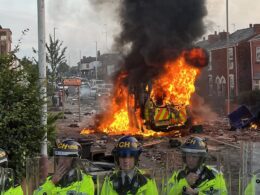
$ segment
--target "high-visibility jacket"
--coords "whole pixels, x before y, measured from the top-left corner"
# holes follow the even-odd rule
[[[198,195],[205,195],[209,194],[220,195],[227,195],[227,190],[224,178],[221,172],[219,172],[213,168],[208,166],[203,165],[203,168],[199,178],[197,182],[196,181],[196,186],[192,186],[193,189],[197,189],[199,193]],[[186,179],[187,174],[185,170],[181,170],[181,171],[174,172],[172,176],[168,182],[167,185],[164,190],[164,194],[169,195],[183,195],[188,187],[190,187]]]
[[[4,191],[4,195],[23,195],[24,194],[22,189],[21,185],[19,185],[15,187],[12,187],[5,192]]]
[[[92,176],[82,173],[81,174],[82,177],[80,181],[76,181],[70,184],[69,186],[65,187],[55,186],[55,184],[51,181],[51,177],[48,177],[45,183],[38,188],[34,193],[34,195],[59,195],[75,194],[86,195],[94,195],[94,183],[92,179]]]
[[[119,172],[115,172],[105,178],[102,188],[101,193],[101,195],[117,195],[121,194],[130,195],[158,195],[158,192],[157,187],[155,181],[147,176],[143,175],[139,169],[136,174],[134,176],[129,187],[129,190],[126,191],[126,188],[123,186],[122,181],[121,175]]]
[[[259,176],[255,175],[254,175],[251,180],[249,184],[247,186],[245,190],[245,195],[256,195],[260,194],[260,174]]]

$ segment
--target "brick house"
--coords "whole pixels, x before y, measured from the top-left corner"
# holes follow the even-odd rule
[[[2,28],[1,24],[0,27],[0,54],[6,54],[10,52],[11,50],[12,37],[12,33],[10,29],[6,28]]]
[[[95,67],[97,67],[97,77],[100,79],[105,80],[109,80],[112,75],[120,68],[121,60],[122,62],[122,57],[120,54],[116,53],[108,53],[100,55],[100,52],[97,58],[97,62],[95,57],[87,57],[83,56],[83,57],[78,64],[81,74],[81,76],[86,78],[89,79],[95,79],[96,77],[96,72]],[[98,62],[98,64],[100,65],[96,66]]]
[[[228,53],[227,50],[227,33],[225,32],[216,33],[212,35],[209,35],[207,40],[205,39],[197,43],[197,46],[204,48],[209,52],[209,63],[208,67],[203,69],[197,83],[197,93],[204,97],[207,102],[215,108],[215,110],[222,113],[226,111],[227,89],[227,67],[229,67],[230,94],[231,102],[231,112],[234,108],[235,110],[236,98],[242,92],[252,90],[259,84],[260,74],[260,59],[256,59],[256,57],[260,58],[260,45],[259,47],[260,24],[250,25],[249,28],[238,30],[229,35],[229,42]],[[228,60],[227,57],[227,52],[228,54]]]

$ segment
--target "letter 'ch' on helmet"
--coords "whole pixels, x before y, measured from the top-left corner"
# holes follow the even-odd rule
[[[202,156],[201,162],[205,162],[204,161],[207,155],[208,151],[207,144],[202,138],[196,137],[189,137],[181,147],[181,151],[182,151],[184,158],[185,163],[186,161],[185,154],[189,153],[190,154],[195,154],[200,156],[201,158]]]
[[[189,137],[181,147],[182,152],[187,153],[201,154],[205,154],[206,155],[208,151],[207,145],[205,141],[202,139],[198,137],[190,137],[190,139]]]
[[[112,149],[112,153],[116,160],[117,162],[119,157],[135,157],[135,158],[137,161],[139,157],[142,152],[142,150],[141,145],[135,137],[129,136],[125,136],[121,138],[120,138],[117,143],[113,150]]]
[[[59,156],[76,157],[81,157],[82,148],[80,144],[76,141],[72,139],[66,139],[61,142],[57,144],[57,146],[54,150],[54,154],[55,156]]]
[[[4,150],[0,148],[0,166],[8,161],[8,158],[7,154]]]

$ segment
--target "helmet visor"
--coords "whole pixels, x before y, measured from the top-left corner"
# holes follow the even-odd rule
[[[183,152],[183,155],[191,157],[202,157],[206,156],[206,153],[195,153],[187,152]]]
[[[124,158],[129,157],[137,157],[138,155],[138,151],[132,150],[119,150],[117,154],[119,158],[120,157]]]
[[[182,149],[181,147],[182,152],[186,153],[199,154],[206,154],[207,152],[207,150],[205,149],[201,149],[187,148],[183,147]]]
[[[75,157],[79,157],[78,151],[72,150],[65,150],[55,149],[54,151],[54,155],[56,156],[60,156]]]

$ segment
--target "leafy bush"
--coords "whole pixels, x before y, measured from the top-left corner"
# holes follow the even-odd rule
[[[20,60],[16,59],[15,55],[11,54],[7,56],[0,56],[0,139],[0,147],[7,151],[9,155],[9,166],[14,169],[18,179],[21,179],[25,174],[25,162],[27,157],[34,157],[39,153],[42,139],[44,135],[45,131],[41,123],[41,108],[43,101],[40,97],[38,81],[38,71],[37,65],[33,65],[30,61],[26,59]]]

